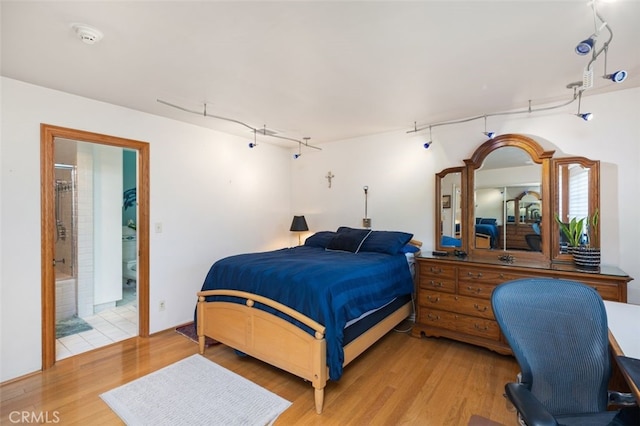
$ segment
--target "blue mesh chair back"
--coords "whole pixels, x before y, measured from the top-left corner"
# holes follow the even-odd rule
[[[554,279],[523,279],[505,283],[497,287],[492,294],[492,303],[495,317],[521,368],[522,381],[536,398],[556,417],[579,413],[596,413],[606,411],[608,400],[607,386],[611,372],[608,348],[608,331],[606,311],[600,295],[592,288],[579,283]]]

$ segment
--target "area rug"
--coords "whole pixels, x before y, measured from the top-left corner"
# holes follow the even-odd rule
[[[271,425],[292,403],[277,395],[199,355],[193,355],[138,379],[100,395],[104,402],[128,425]]]
[[[188,338],[198,344],[198,338],[195,326],[193,322],[176,328],[176,332]],[[209,337],[205,337],[205,347],[209,347],[220,343]]]
[[[91,326],[81,318],[77,317],[72,317],[67,319],[61,320],[56,322],[56,338],[60,338],[75,334],[86,331],[92,330],[92,326]]]

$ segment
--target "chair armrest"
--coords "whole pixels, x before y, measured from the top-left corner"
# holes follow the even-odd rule
[[[528,426],[557,426],[558,424],[556,420],[550,412],[537,400],[526,386],[520,383],[507,383],[505,386],[506,395],[520,414]]]

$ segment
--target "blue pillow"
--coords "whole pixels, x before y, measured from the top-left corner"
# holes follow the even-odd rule
[[[313,247],[326,248],[331,240],[338,233],[330,231],[321,231],[317,232],[306,239],[304,245],[307,246]]]
[[[372,231],[363,243],[359,251],[370,252],[377,252],[389,254],[396,254],[401,253],[402,248],[413,238],[413,234],[396,231]],[[353,228],[340,227],[337,232],[339,234]]]
[[[365,229],[351,229],[349,228],[337,233],[333,237],[326,248],[328,250],[346,251],[348,252],[357,253],[360,251],[363,244],[371,233],[371,230]]]
[[[480,224],[497,225],[497,219],[493,218],[483,218],[480,220]]]
[[[416,253],[420,251],[421,251],[420,247],[415,246],[411,244],[407,244],[400,249],[401,253]]]

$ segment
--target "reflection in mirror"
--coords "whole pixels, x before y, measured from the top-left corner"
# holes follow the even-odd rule
[[[592,217],[599,208],[599,200],[597,188],[599,184],[599,162],[579,157],[560,159],[555,160],[557,193],[555,212],[563,223],[568,223],[574,218],[578,220],[588,217]],[[568,244],[566,238],[560,231],[558,225],[554,220],[554,243],[553,253],[555,258],[569,256],[567,252]],[[591,234],[593,240],[587,242],[593,247],[599,247],[599,223]],[[585,228],[585,239],[587,233]]]
[[[436,211],[437,215],[436,221],[437,249],[444,250],[463,247],[463,201],[462,196],[463,192],[462,187],[464,170],[461,168],[447,169],[436,175],[436,188],[439,195],[439,205]]]
[[[540,229],[542,206],[540,194],[541,192],[542,166],[534,162],[526,151],[517,147],[507,146],[495,150],[486,156],[481,167],[475,171],[475,200],[474,204],[475,224],[475,249],[541,251],[541,236]]]

